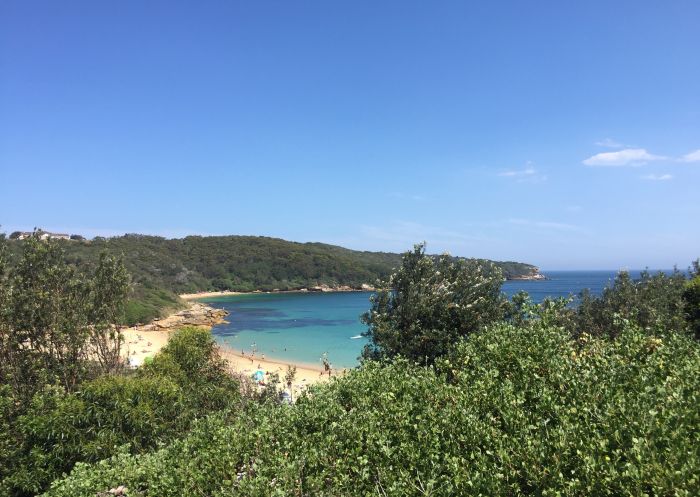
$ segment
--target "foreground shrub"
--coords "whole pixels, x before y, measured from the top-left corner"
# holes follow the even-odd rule
[[[127,485],[132,496],[186,495],[191,496],[348,495],[697,495],[700,490],[698,471],[700,464],[700,346],[683,335],[655,337],[632,327],[625,328],[614,342],[585,336],[575,343],[563,329],[536,323],[524,329],[503,324],[470,337],[434,367],[418,367],[400,358],[389,364],[366,362],[361,368],[301,398],[295,406],[253,405],[226,418],[217,415],[199,423],[190,435],[154,453],[138,456],[124,453],[94,465],[78,465],[69,477],[54,484],[47,496],[90,496],[118,485]]]
[[[132,454],[145,453],[186,434],[194,420],[236,404],[239,398],[238,385],[227,373],[223,363],[215,353],[213,338],[207,330],[187,328],[175,333],[168,344],[150,365],[129,376],[109,375],[85,382],[77,392],[69,393],[59,387],[48,387],[35,394],[29,407],[12,421],[9,416],[0,416],[9,420],[3,428],[13,440],[0,439],[0,446],[9,445],[13,450],[0,456],[0,462],[6,463],[1,472],[0,495],[33,495],[46,489],[49,483],[71,469],[76,462],[93,462],[110,457],[120,448]],[[12,407],[9,389],[2,389],[0,399],[0,415]]]

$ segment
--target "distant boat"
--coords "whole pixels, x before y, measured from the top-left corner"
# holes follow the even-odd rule
[[[352,339],[359,339],[364,337],[361,335],[358,335],[350,337]]]

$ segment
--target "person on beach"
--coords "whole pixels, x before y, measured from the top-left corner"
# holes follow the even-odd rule
[[[329,361],[328,360],[327,353],[324,353],[322,358],[322,362],[324,367],[324,372],[328,372],[329,378],[331,374],[331,365]]]

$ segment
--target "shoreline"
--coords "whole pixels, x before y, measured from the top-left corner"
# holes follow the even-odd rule
[[[277,294],[298,293],[341,293],[364,292],[371,292],[376,291],[376,287],[360,288],[338,287],[339,288],[329,287],[316,287],[312,288],[308,288],[289,290],[273,290],[269,291],[257,290],[245,292],[241,291],[205,291],[194,293],[179,294],[180,298],[187,301],[197,300],[205,298],[230,296],[249,295]]]
[[[331,287],[324,285],[314,287],[288,290],[265,290],[243,291],[221,290],[223,291],[204,291],[180,294],[179,297],[184,300],[189,301],[207,298],[246,295],[278,294],[293,293],[315,293],[356,292],[374,292],[378,289],[373,286],[364,284],[361,288],[351,287],[347,286]],[[536,271],[536,273],[506,278],[505,281],[545,281],[550,279],[545,275]]]
[[[206,329],[211,332],[214,325],[224,321],[224,315],[216,313],[216,320],[211,320],[211,314],[222,311],[193,301],[188,309],[174,313],[166,317],[145,325],[126,328],[121,329],[123,340],[121,355],[132,367],[138,367],[144,364],[147,358],[152,357],[160,351],[167,344],[171,334],[181,327],[188,326],[194,326]],[[322,368],[305,363],[284,360],[276,357],[263,359],[260,355],[244,355],[228,345],[216,342],[217,353],[228,362],[229,368],[232,372],[244,375],[251,376],[259,369],[264,370],[266,374],[278,373],[282,384],[288,367],[296,367],[296,376],[293,386],[295,394],[300,392],[308,385],[328,381],[330,377],[324,373]],[[205,316],[200,323],[192,317],[193,308],[205,312],[199,316]],[[331,377],[335,377],[342,375],[344,370],[333,370]],[[287,385],[282,385],[285,390]],[[185,319],[177,319],[184,316]]]
[[[300,393],[306,386],[326,382],[333,378],[341,376],[345,373],[345,370],[334,370],[331,376],[323,372],[322,368],[317,368],[304,364],[296,364],[292,362],[286,362],[275,359],[266,358],[265,360],[257,356],[242,355],[237,351],[225,345],[217,344],[220,356],[227,361],[231,370],[251,377],[259,369],[265,371],[267,374],[274,373],[278,374],[281,386],[286,389],[284,382],[284,377],[287,371],[287,368],[291,366],[296,367],[296,373],[293,387],[295,394]]]

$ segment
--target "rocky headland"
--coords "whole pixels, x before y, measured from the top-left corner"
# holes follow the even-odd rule
[[[547,280],[548,278],[543,274],[539,272],[539,268],[534,267],[529,273],[510,277],[508,280]]]
[[[148,324],[137,327],[140,331],[171,331],[186,326],[195,326],[212,327],[225,321],[225,317],[229,314],[227,310],[214,308],[202,303],[197,302],[192,304],[188,308],[175,313],[165,318],[157,319]]]

